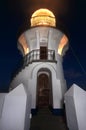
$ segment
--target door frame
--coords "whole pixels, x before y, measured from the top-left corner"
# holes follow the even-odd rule
[[[53,100],[52,87],[52,78],[51,71],[49,69],[45,68],[41,68],[41,70],[40,68],[37,74],[37,85],[36,98],[36,106],[38,109],[38,88],[39,90],[38,82],[39,78],[38,80],[39,76],[39,75],[44,74],[46,74],[48,76],[49,80],[50,93],[49,98],[49,107],[52,107],[53,105]]]

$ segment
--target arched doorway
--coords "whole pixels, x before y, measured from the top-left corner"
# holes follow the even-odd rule
[[[52,99],[51,96],[52,98],[51,86],[52,82],[51,84],[51,76],[49,72],[43,71],[39,71],[37,81],[37,107],[39,108],[43,108],[47,107],[48,109],[49,105],[50,107],[52,103]]]

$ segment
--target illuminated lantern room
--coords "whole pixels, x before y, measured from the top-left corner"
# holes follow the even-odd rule
[[[33,13],[31,19],[31,27],[35,26],[44,25],[54,27],[56,26],[56,22],[54,14],[49,10],[47,9],[39,9]]]

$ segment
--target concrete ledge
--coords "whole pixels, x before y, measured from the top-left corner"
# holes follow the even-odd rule
[[[30,95],[27,96],[25,91],[24,88],[23,84],[21,84],[9,93],[5,95],[4,103],[2,112],[0,120],[0,130],[29,130],[30,124],[30,114],[31,100]]]
[[[86,91],[85,91],[78,86],[74,84],[73,84],[70,89],[66,92],[65,97],[65,105],[66,109],[67,123],[69,130],[86,130]]]

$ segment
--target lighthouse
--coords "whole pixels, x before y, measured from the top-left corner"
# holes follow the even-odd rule
[[[18,48],[22,54],[23,58],[23,62],[22,66],[17,72],[14,76],[11,82],[10,86],[10,90],[14,89],[17,86],[22,83],[25,87],[25,90],[27,94],[31,95],[31,109],[34,110],[38,108],[38,110],[44,108],[50,108],[50,107],[54,110],[59,110],[63,108],[63,98],[66,91],[67,90],[66,81],[64,77],[63,66],[62,67],[63,57],[68,49],[68,39],[66,35],[56,27],[56,20],[55,16],[50,10],[46,9],[37,9],[32,15],[30,20],[31,24],[31,27],[21,34],[18,40],[17,44]]]

